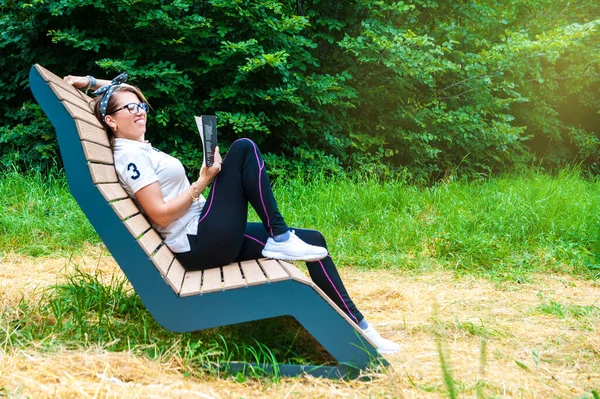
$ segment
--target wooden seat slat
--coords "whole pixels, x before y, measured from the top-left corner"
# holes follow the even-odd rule
[[[50,87],[56,95],[62,102],[66,101],[80,108],[85,111],[91,112],[92,114],[93,110],[91,106],[91,101],[87,102],[80,96],[76,94],[69,90],[64,89],[62,86],[57,85],[53,83],[49,83]]]
[[[93,182],[97,184],[102,183],[117,183],[119,182],[115,168],[111,165],[98,164],[94,163],[89,163],[90,172],[92,177]]]
[[[75,121],[78,132],[80,139],[93,142],[102,145],[106,147],[110,147],[110,143],[106,131],[102,128],[95,125],[79,119],[74,119]]]
[[[161,238],[155,230],[151,229],[146,232],[138,241],[146,253],[146,254],[151,255],[157,248],[161,244],[162,240]]]
[[[211,292],[220,291],[222,290],[221,272],[221,268],[215,268],[211,269],[203,270],[203,279],[201,288],[200,292],[203,294]]]
[[[188,271],[185,275],[180,293],[181,297],[195,295],[200,293],[202,280],[202,271]]]
[[[113,154],[111,149],[107,147],[91,142],[85,141],[81,141],[84,152],[87,160],[91,162],[98,162],[106,164],[114,164],[114,159]]]
[[[135,204],[131,198],[127,198],[125,199],[113,202],[110,204],[122,220],[124,220],[136,214],[140,213],[140,211],[136,204]]]
[[[170,268],[166,276],[166,280],[174,291],[178,294],[180,293],[186,271],[176,258],[174,258]]]
[[[150,224],[146,219],[143,214],[140,213],[130,218],[125,221],[126,226],[132,235],[137,239],[140,235],[144,233],[151,228]]]
[[[129,198],[128,194],[119,183],[109,183],[107,184],[98,184],[97,187],[107,201],[108,202],[120,199]]]
[[[166,245],[163,245],[156,253],[152,258],[152,261],[164,277],[166,276],[173,262],[174,256],[173,254]]]
[[[290,279],[290,276],[275,259],[259,259],[258,261],[260,265],[264,271],[267,277],[270,282],[274,282],[283,280]]]
[[[223,267],[223,287],[225,290],[239,288],[244,287],[245,283],[239,266],[237,262],[224,266]]]
[[[68,84],[63,80],[43,67],[36,65],[36,68],[39,72],[46,82],[52,83],[59,86],[64,89],[74,94],[80,98],[85,101],[89,101],[92,99],[87,96],[80,91],[74,88],[72,85]]]
[[[255,259],[246,261],[240,262],[240,265],[242,269],[246,283],[249,286],[263,284],[268,281],[260,266]]]
[[[291,277],[295,280],[309,285],[313,285],[313,281],[294,265],[290,263],[283,261],[279,260],[280,265],[284,268]]]
[[[87,122],[97,127],[102,128],[103,127],[93,114],[89,111],[84,110],[77,106],[72,104],[67,101],[63,101],[62,103],[68,111],[73,118],[79,119]]]

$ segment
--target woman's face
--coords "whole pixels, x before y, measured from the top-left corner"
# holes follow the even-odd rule
[[[129,104],[141,104],[141,101],[136,94],[128,91],[121,91],[113,94],[116,98],[118,106],[117,107],[118,111],[106,116],[106,123],[113,129],[115,137],[139,141],[143,141],[145,136],[146,128],[147,113],[140,107],[135,108],[132,114],[128,108],[122,108]]]

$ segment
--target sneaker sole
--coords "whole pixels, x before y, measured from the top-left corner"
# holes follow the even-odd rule
[[[378,348],[377,352],[382,355],[386,355],[393,354],[399,352],[400,349],[394,350],[379,350]]]
[[[267,258],[289,261],[306,261],[308,262],[313,261],[317,261],[323,259],[328,256],[328,253],[322,256],[306,257],[300,257],[290,256],[279,253],[267,251],[262,251],[262,255]]]

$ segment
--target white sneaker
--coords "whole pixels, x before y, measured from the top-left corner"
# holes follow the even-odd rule
[[[325,258],[328,254],[327,248],[311,245],[306,243],[296,236],[293,230],[291,230],[289,239],[284,242],[275,242],[272,237],[269,237],[265,246],[262,251],[262,255],[268,258],[293,261],[295,260],[304,261],[315,261]]]
[[[366,329],[362,330],[369,339],[376,345],[377,351],[381,354],[392,354],[400,350],[400,345],[392,341],[386,339],[380,336],[379,334],[370,323]]]

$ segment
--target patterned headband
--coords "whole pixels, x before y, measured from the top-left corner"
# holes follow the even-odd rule
[[[107,106],[111,96],[116,88],[122,84],[127,82],[129,76],[125,73],[122,73],[112,80],[109,85],[103,86],[98,89],[91,94],[95,96],[103,95],[100,105],[100,112],[103,119],[106,115]]]

